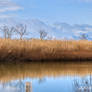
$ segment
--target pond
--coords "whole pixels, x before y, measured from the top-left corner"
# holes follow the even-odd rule
[[[28,63],[8,63],[0,64],[0,92],[92,92],[92,75],[91,77],[92,71],[92,63],[90,62],[57,62],[34,62],[36,63],[30,62],[26,62]]]

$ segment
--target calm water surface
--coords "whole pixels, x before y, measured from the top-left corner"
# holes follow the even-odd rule
[[[74,63],[70,62],[72,63],[24,63],[16,64],[18,63],[12,64],[0,64],[0,92],[92,92],[92,88],[91,90],[92,84],[92,76],[91,78],[92,70],[92,64],[91,62],[79,63],[81,62]]]

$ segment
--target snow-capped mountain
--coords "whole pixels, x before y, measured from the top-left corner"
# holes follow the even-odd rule
[[[92,38],[91,33],[92,35],[92,25],[84,24],[81,25],[77,24],[71,25],[67,23],[60,23],[56,22],[58,23],[49,24],[42,21],[38,19],[28,19],[26,20],[0,20],[0,26],[4,25],[3,24],[5,25],[14,26],[18,24],[21,24],[22,23],[27,25],[27,28],[29,35],[26,35],[30,38],[39,38],[39,31],[41,30],[45,30],[48,34],[48,36],[53,38],[60,39],[78,39],[78,38],[81,34],[85,34],[89,36],[89,40],[90,39]]]

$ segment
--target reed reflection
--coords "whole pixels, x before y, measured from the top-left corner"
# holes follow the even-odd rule
[[[51,62],[46,62],[44,63],[40,62],[36,63],[38,62],[34,63],[26,63],[10,64],[0,64],[0,80],[7,82],[7,81],[11,80],[15,80],[19,78],[19,79],[21,78],[25,78],[27,77],[32,78],[36,78],[34,77],[42,79],[43,78],[46,76],[51,77],[65,76],[67,75],[72,76],[76,75],[76,74],[80,76],[87,75],[91,72],[92,74],[92,63],[90,62],[75,62],[77,63],[73,62],[53,62],[55,63]]]
[[[92,88],[92,75],[91,77],[92,69],[92,63],[90,62],[80,62],[72,63],[66,62],[62,63],[58,62],[55,63],[51,62],[47,63],[41,62],[37,62],[39,63],[29,63],[7,64],[0,64],[0,92],[92,92],[91,86]],[[79,79],[75,79],[75,75],[79,76]],[[83,76],[87,76],[88,77],[81,77]],[[90,72],[90,76],[87,75],[89,75]],[[73,82],[73,86],[72,84]],[[68,86],[68,90],[67,88]],[[73,91],[72,89],[73,87]]]

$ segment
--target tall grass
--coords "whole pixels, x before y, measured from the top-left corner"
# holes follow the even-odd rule
[[[0,39],[0,61],[7,60],[5,61],[14,60],[27,60],[25,61],[30,60],[48,60],[46,61],[51,60],[92,60],[92,43],[91,41],[83,40],[76,41],[74,40],[69,41],[63,40],[36,40],[38,39],[30,40],[16,40],[4,39]]]

